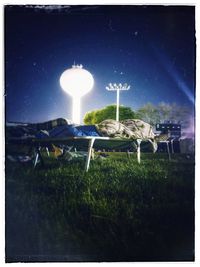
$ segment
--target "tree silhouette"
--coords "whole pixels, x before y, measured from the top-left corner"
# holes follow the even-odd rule
[[[116,105],[110,105],[100,109],[91,111],[86,113],[84,117],[84,123],[88,125],[91,124],[97,124],[107,119],[116,119]],[[135,112],[129,107],[121,106],[119,106],[119,120],[132,119],[137,118],[137,116]]]

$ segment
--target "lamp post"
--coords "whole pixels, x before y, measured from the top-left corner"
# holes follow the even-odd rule
[[[107,85],[106,88],[109,91],[116,91],[117,95],[116,102],[116,121],[119,121],[119,99],[120,91],[126,91],[130,89],[130,85],[129,85],[126,83],[122,85],[120,82],[119,84],[113,83],[115,84],[109,83],[108,87]]]
[[[62,74],[60,78],[60,84],[63,90],[69,94],[72,98],[72,121],[75,123],[80,124],[80,119],[81,101],[81,97],[89,92],[92,88],[94,84],[94,80],[92,74],[88,71],[84,69],[82,65],[73,65],[72,68],[65,70]]]

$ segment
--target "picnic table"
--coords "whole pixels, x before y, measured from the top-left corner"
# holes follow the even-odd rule
[[[140,139],[112,138],[108,137],[90,136],[85,136],[83,137],[74,137],[52,138],[40,138],[42,139],[33,138],[21,139],[15,138],[9,141],[16,143],[25,144],[32,148],[34,147],[36,152],[34,162],[34,168],[40,160],[43,162],[43,158],[41,152],[41,148],[45,148],[48,154],[48,147],[52,144],[57,145],[61,145],[75,146],[78,150],[79,148],[83,149],[83,148],[87,150],[87,153],[85,165],[85,171],[87,172],[89,169],[92,152],[92,149],[110,149],[115,150],[113,149],[127,148],[127,151],[132,148],[136,148],[137,160],[140,165],[141,159],[141,148],[140,146],[142,141],[146,141],[148,140]],[[169,158],[171,158],[170,154],[169,145],[169,141],[163,141],[166,145]]]

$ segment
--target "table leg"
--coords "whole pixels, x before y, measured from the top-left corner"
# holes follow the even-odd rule
[[[174,140],[172,138],[171,143],[171,149],[173,155],[174,153]]]
[[[36,155],[34,163],[34,169],[36,167],[38,160],[39,157],[39,153],[37,152],[36,151]]]
[[[127,156],[130,160],[130,152],[128,148],[127,152]]]
[[[137,139],[137,160],[140,165],[141,159],[141,154],[140,145],[142,140],[141,139]]]
[[[50,156],[48,147],[45,148],[47,153],[48,157]]]
[[[40,151],[41,149],[41,147],[37,147],[39,148],[36,148],[36,155],[34,163],[34,168],[35,168],[37,164],[39,159],[40,159],[42,165],[44,165],[44,162]]]
[[[169,160],[171,160],[171,156],[169,146],[169,142],[167,141],[166,143],[168,156]]]
[[[89,168],[90,162],[92,151],[93,146],[95,139],[96,138],[93,138],[89,140],[88,150],[87,159],[86,157],[85,171],[87,172]]]

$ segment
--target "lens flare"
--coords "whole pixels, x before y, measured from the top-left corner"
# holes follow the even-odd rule
[[[180,75],[168,58],[167,58],[165,54],[160,52],[154,45],[151,45],[151,47],[153,50],[156,56],[159,60],[159,61],[163,66],[170,76],[176,83],[178,87],[187,97],[190,102],[194,105],[195,101],[194,100],[194,96],[191,92],[189,88],[183,80],[182,80]]]

